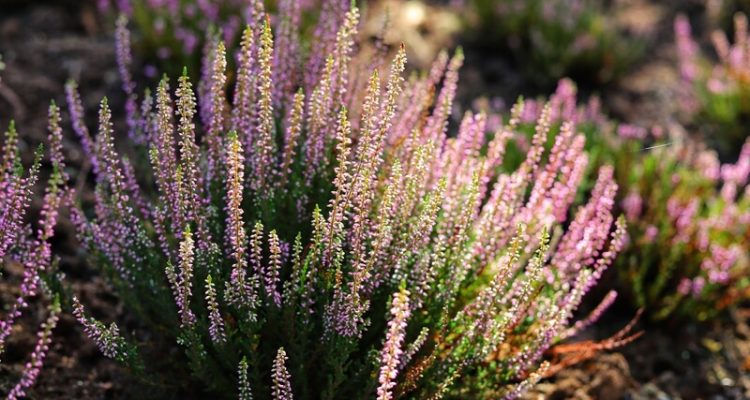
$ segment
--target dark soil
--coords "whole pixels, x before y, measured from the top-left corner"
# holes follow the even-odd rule
[[[71,77],[78,81],[88,114],[88,123],[93,130],[97,106],[103,96],[109,96],[114,110],[121,109],[122,99],[114,59],[112,37],[104,31],[92,6],[84,2],[76,3],[0,0],[0,52],[7,67],[0,85],[0,128],[6,128],[10,115],[15,118],[25,149],[25,161],[30,162],[32,148],[45,139],[47,107],[51,98],[64,107],[64,82]],[[638,324],[636,330],[645,330],[645,335],[630,345],[595,357],[542,382],[526,398],[627,399],[750,399],[750,313],[735,310],[730,317],[707,326]],[[648,56],[621,79],[599,91],[613,116],[635,123],[676,125],[674,111],[665,107],[677,84],[671,26],[676,11],[699,14],[701,2],[676,0],[668,2],[632,0],[636,15],[627,16],[638,21],[652,21],[652,42],[648,44]],[[64,314],[54,332],[53,344],[41,375],[30,394],[33,399],[100,399],[133,398],[133,382],[124,370],[102,356],[69,314]],[[127,320],[119,304],[92,267],[83,260],[69,222],[63,221],[56,233],[55,246],[66,282],[93,314],[105,320]],[[534,95],[542,93],[523,82],[521,75],[502,54],[489,54],[467,46],[460,96],[464,108],[471,107],[467,100],[481,94],[500,97],[508,104],[519,94]],[[45,315],[43,298],[37,300],[12,334],[0,366],[0,392],[5,393],[15,381],[34,347],[36,330]],[[585,338],[604,339],[626,324],[632,312],[616,309]],[[16,293],[22,269],[12,264],[0,278],[0,305],[8,305]],[[86,168],[74,135],[66,128],[65,147],[72,177],[85,176]],[[81,195],[87,195],[87,185],[82,185]]]

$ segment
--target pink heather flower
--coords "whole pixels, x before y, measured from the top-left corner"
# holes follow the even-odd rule
[[[380,385],[377,390],[377,396],[378,400],[389,400],[393,398],[392,389],[396,384],[395,380],[398,373],[399,360],[403,352],[402,346],[404,338],[406,325],[410,314],[409,305],[409,293],[406,289],[402,289],[394,295],[391,310],[391,319],[388,323],[388,329],[384,346],[381,354],[379,380]]]
[[[350,3],[345,1],[323,1],[321,7],[320,14],[317,25],[314,30],[311,50],[309,60],[305,68],[304,87],[306,93],[311,93],[313,88],[319,80],[325,67],[326,57],[333,52],[336,40],[336,36],[345,19]]]
[[[682,204],[680,200],[672,196],[667,202],[667,212],[669,216],[673,221],[676,230],[676,234],[674,238],[674,243],[682,243],[687,242],[691,234],[692,234],[693,220],[698,210],[699,203],[697,198],[686,204]]]
[[[655,240],[658,235],[659,232],[657,227],[653,225],[648,225],[648,226],[645,231],[645,236],[644,236],[647,241],[652,242]]]
[[[182,234],[183,238],[179,247],[179,259],[180,273],[178,283],[179,287],[178,292],[177,304],[179,309],[182,327],[190,326],[195,323],[195,317],[193,313],[190,309],[191,291],[193,274],[194,252],[194,243],[190,229],[188,229]]]
[[[664,128],[660,126],[653,126],[651,129],[651,136],[655,138],[656,139],[660,139],[664,137],[665,135]]]
[[[632,192],[622,200],[622,207],[628,219],[632,221],[637,220],[640,216],[642,212],[643,202],[642,197],[636,192]]]
[[[258,120],[257,139],[254,143],[253,159],[252,164],[254,168],[250,187],[257,192],[259,196],[270,196],[268,192],[263,189],[271,179],[272,173],[271,169],[277,165],[274,155],[276,151],[275,134],[275,124],[273,118],[272,61],[273,53],[273,39],[270,26],[266,21],[263,26],[260,41],[260,46],[258,50],[258,103]]]
[[[644,139],[647,135],[648,131],[644,128],[639,126],[627,124],[620,124],[617,129],[617,134],[621,137],[625,139],[631,139],[640,140]]]
[[[179,28],[175,28],[175,36],[182,44],[183,52],[187,54],[193,54],[199,43],[199,39],[196,34],[188,30],[181,27],[177,27]]]
[[[7,181],[2,182],[2,191],[0,215],[0,257],[4,257],[19,237],[23,221],[23,217],[30,201],[30,191],[29,187],[36,179],[36,172],[32,176],[26,179],[16,176],[9,177]]]
[[[204,121],[207,125],[207,132],[205,138],[208,148],[208,164],[207,181],[211,181],[216,176],[220,175],[220,167],[222,160],[222,149],[223,145],[221,136],[224,131],[224,110],[226,102],[225,90],[226,82],[226,52],[224,42],[219,42],[213,47],[209,47],[210,57],[206,57],[210,62],[206,69],[207,79],[202,79],[201,82],[207,85],[205,95],[201,105],[205,105],[205,112],[201,112]]]
[[[313,178],[321,166],[326,135],[325,132],[328,127],[330,122],[328,120],[333,103],[331,89],[334,65],[333,60],[333,56],[329,56],[326,60],[325,69],[318,83],[314,88],[308,102],[308,111],[305,113],[309,116],[308,129],[308,136],[305,155],[306,161],[305,176],[307,186],[311,184]]]
[[[615,258],[622,250],[630,238],[627,231],[627,224],[624,217],[620,216],[615,222],[615,228],[611,235],[609,245],[606,250],[602,252],[600,256],[594,263],[594,270],[589,279],[586,283],[583,292],[586,293],[598,281],[609,266],[613,263]],[[604,245],[604,243],[600,243],[600,247]]]
[[[141,223],[133,209],[128,181],[121,167],[121,163],[114,148],[114,143],[110,109],[106,98],[101,103],[100,114],[99,133],[97,137],[97,155],[101,169],[97,181],[101,184],[106,182],[107,190],[96,190],[96,211],[99,222],[91,225],[91,230],[97,242],[102,243],[105,248],[105,253],[112,262],[114,267],[127,281],[132,271],[125,269],[123,265],[126,259],[138,262],[143,258],[138,249],[150,248],[152,244],[147,236],[140,231]]]
[[[614,198],[617,186],[613,179],[613,171],[611,167],[601,167],[598,178],[592,193],[590,201],[582,208],[578,212],[560,243],[553,257],[554,262],[560,270],[569,273],[576,272],[586,265],[591,265],[595,259],[599,256],[599,252],[607,239],[613,218],[611,211],[614,204]]]
[[[163,34],[166,27],[166,24],[163,18],[157,18],[153,23],[153,28],[157,36]]]
[[[285,366],[287,359],[283,346],[278,351],[273,364],[272,373],[273,380],[272,395],[274,400],[293,400],[293,396],[291,386],[291,377]]]
[[[705,285],[705,279],[700,276],[693,279],[692,289],[692,293],[694,298],[699,298],[703,289]]]
[[[742,148],[739,158],[735,164],[725,164],[721,166],[721,178],[727,183],[731,183],[737,186],[741,187],[746,185],[750,176],[750,138],[748,138]]]
[[[282,257],[280,243],[278,236],[275,230],[272,230],[269,235],[269,243],[270,253],[269,264],[265,271],[265,278],[266,292],[269,297],[277,307],[281,308],[281,294],[278,288],[280,279],[279,275],[282,267]]]
[[[552,110],[551,115],[552,120],[570,121],[572,123],[578,122],[577,109],[577,101],[576,96],[577,92],[577,88],[574,82],[570,79],[564,78],[559,81],[556,90],[550,99],[551,107]]]
[[[138,135],[136,131],[137,123],[137,98],[135,94],[136,85],[132,78],[130,71],[132,62],[131,43],[130,33],[127,27],[128,20],[124,13],[117,20],[115,35],[115,42],[116,58],[119,74],[122,81],[122,88],[126,95],[126,102],[125,106],[126,116],[126,120],[129,128],[128,133],[129,137],[136,143],[142,143],[145,138]]]
[[[169,92],[169,87],[166,77],[159,84],[157,92],[157,105],[156,124],[157,130],[155,140],[155,144],[150,150],[153,167],[160,193],[160,198],[163,204],[171,210],[167,212],[171,215],[173,232],[184,230],[178,195],[176,188],[178,184],[175,178],[175,173],[177,169],[177,162],[175,148],[175,129],[172,116],[174,112]]]
[[[222,27],[223,37],[224,41],[228,43],[232,42],[234,39],[236,34],[240,28],[241,20],[237,15],[230,15]]]
[[[240,142],[235,134],[228,137],[226,163],[227,167],[226,192],[227,230],[226,235],[229,239],[233,259],[238,267],[244,267],[245,261],[246,236],[243,219],[244,211],[242,207],[244,172],[244,160],[243,153]]]
[[[50,313],[47,319],[41,326],[41,328],[37,334],[38,338],[34,351],[32,352],[31,359],[25,366],[20,380],[7,395],[7,399],[14,400],[20,397],[25,397],[27,389],[33,385],[37,378],[41,370],[52,339],[52,330],[56,327],[59,317],[61,311],[59,301],[55,300],[49,308]]]
[[[721,176],[721,165],[718,159],[716,152],[707,150],[699,152],[695,161],[696,169],[702,173],[706,178],[714,182],[718,181]]]
[[[227,145],[226,162],[227,166],[226,179],[226,208],[227,212],[226,235],[229,239],[231,255],[234,262],[232,269],[230,281],[227,282],[227,290],[225,294],[227,301],[236,306],[254,309],[257,298],[254,281],[259,272],[256,268],[256,277],[253,277],[253,282],[247,279],[247,267],[248,263],[246,257],[247,238],[243,218],[244,211],[242,207],[244,174],[244,159],[241,144],[236,134],[233,131],[227,139]],[[259,239],[255,237],[255,232],[250,244],[255,244]],[[252,247],[251,256],[255,254]]]
[[[192,222],[197,226],[197,247],[204,251],[208,249],[210,240],[206,218],[205,206],[197,207],[195,205],[205,205],[208,201],[203,192],[205,186],[204,177],[198,167],[199,157],[195,136],[195,128],[194,117],[196,113],[196,102],[194,93],[185,69],[175,92],[177,98],[176,105],[177,116],[179,117],[178,129],[179,137],[179,153],[180,157],[179,168],[182,174],[182,180],[177,195],[179,204],[180,214],[185,223]]]
[[[207,307],[209,311],[209,333],[213,342],[218,343],[224,342],[226,338],[224,331],[224,324],[223,319],[220,313],[216,290],[211,275],[208,274],[205,281],[206,288],[205,292]]]
[[[218,4],[214,4],[214,3],[208,0],[197,0],[197,4],[200,11],[208,20],[214,22],[218,20],[219,8]]]
[[[278,186],[283,188],[286,184],[289,176],[292,172],[291,168],[294,161],[295,156],[298,152],[299,140],[302,130],[302,125],[304,118],[304,104],[305,96],[301,89],[294,95],[292,108],[289,114],[286,126],[286,133],[284,139],[284,146],[279,169],[279,177]]]
[[[731,269],[740,257],[740,251],[736,248],[724,248],[724,247],[712,244],[710,250],[710,256],[704,259],[700,268],[708,274],[709,282],[713,283],[726,284],[729,279],[729,273]]]
[[[106,357],[114,359],[123,355],[120,343],[122,339],[119,334],[119,330],[116,324],[112,323],[108,328],[102,323],[91,318],[86,317],[84,307],[74,295],[73,300],[73,314],[84,329],[85,334],[97,345],[99,349]]]
[[[243,357],[239,364],[238,369],[238,385],[239,389],[238,398],[240,400],[253,400],[252,393],[248,377],[248,372],[249,366],[246,357]]]
[[[105,14],[110,8],[110,0],[97,0],[97,8],[100,13]]]
[[[729,87],[726,82],[721,81],[719,78],[713,77],[707,81],[706,86],[711,93],[716,94],[722,94],[728,91]]]
[[[37,152],[36,159],[29,172],[28,177],[22,178],[13,170],[18,162],[17,136],[13,122],[9,126],[3,151],[3,161],[0,165],[0,259],[4,258],[9,250],[16,246],[22,247],[20,261],[24,266],[23,278],[20,285],[20,293],[9,307],[9,311],[0,322],[0,354],[17,318],[22,316],[22,311],[29,306],[28,299],[37,295],[41,282],[39,273],[45,270],[52,261],[52,250],[49,241],[54,232],[60,206],[64,203],[69,203],[71,192],[64,187],[67,179],[62,153],[62,134],[59,124],[60,116],[58,107],[52,102],[49,114],[49,140],[50,158],[53,164],[53,170],[46,188],[35,238],[26,239],[31,233],[32,228],[24,224],[25,212],[30,204],[31,191],[38,177],[41,153]]]
[[[282,105],[286,104],[294,92],[296,85],[300,83],[302,71],[299,54],[300,46],[298,36],[301,14],[299,0],[281,0],[279,4],[279,17],[276,30],[278,39],[276,40],[273,55],[273,77],[272,81],[276,83],[273,88],[274,109],[281,109]]]
[[[240,44],[240,49],[237,55],[237,64],[236,79],[231,120],[232,128],[237,131],[245,150],[248,159],[252,162],[257,125],[255,118],[258,112],[257,98],[257,58],[258,46],[255,33],[249,25],[243,32]]]
[[[698,48],[697,44],[693,41],[692,37],[690,24],[686,16],[681,14],[676,17],[674,24],[674,31],[677,42],[678,58],[680,62],[680,71],[682,79],[691,82],[696,78],[698,68],[695,61],[697,56]]]
[[[87,160],[91,164],[94,175],[99,173],[98,163],[94,151],[94,143],[84,120],[85,113],[77,86],[76,82],[71,80],[66,83],[65,87],[67,103],[72,126],[80,141],[82,149]]]
[[[133,11],[133,7],[131,3],[131,0],[115,0],[117,8],[120,12],[126,15],[132,15]]]
[[[158,58],[163,60],[167,60],[172,54],[171,55],[171,51],[172,50],[167,47],[160,47],[157,51],[156,53]]]
[[[351,168],[349,158],[351,142],[351,127],[348,120],[347,111],[344,107],[340,113],[338,127],[336,131],[336,147],[337,155],[336,166],[334,170],[335,176],[333,183],[335,189],[329,204],[330,211],[328,219],[328,227],[326,230],[324,240],[326,248],[323,254],[323,262],[327,264],[331,264],[334,258],[337,257],[341,246],[343,229],[347,210],[350,204],[350,194],[352,190],[351,175]]]
[[[691,292],[692,286],[692,282],[689,278],[685,278],[683,277],[678,285],[677,292],[685,296],[689,295]]]
[[[451,59],[446,72],[442,88],[436,102],[436,107],[429,119],[425,128],[425,135],[429,138],[436,140],[436,144],[440,145],[443,142],[448,123],[448,118],[452,110],[454,97],[457,89],[458,79],[458,72],[464,61],[463,53],[457,51],[455,55]]]

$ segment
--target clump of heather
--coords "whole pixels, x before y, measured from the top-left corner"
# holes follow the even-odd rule
[[[550,100],[559,121],[577,120],[587,136],[588,153],[593,156],[592,165],[612,164],[615,169],[615,179],[620,188],[617,205],[628,221],[628,240],[623,252],[615,263],[620,291],[638,307],[643,307],[652,318],[660,319],[672,317],[705,320],[716,316],[728,307],[750,299],[750,282],[747,277],[750,266],[746,248],[750,238],[750,140],[746,140],[737,162],[721,164],[715,151],[705,149],[677,131],[668,136],[659,128],[649,130],[635,126],[614,123],[601,115],[595,100],[582,107],[576,106],[576,87],[569,81],[563,80]],[[530,123],[539,114],[539,102],[528,100],[525,109],[531,112],[521,119]],[[595,170],[588,170],[586,180],[593,183]]]
[[[618,270],[632,286],[637,304],[649,307],[656,318],[665,318],[671,314],[701,320],[712,318],[727,308],[750,299],[750,261],[747,254],[747,244],[750,239],[750,187],[747,182],[750,171],[750,140],[746,140],[737,163],[720,163],[715,152],[676,142],[657,141],[655,146],[664,146],[645,150],[640,142],[624,143],[622,152],[633,152],[639,156],[621,160],[622,180],[630,183],[623,186],[620,205],[629,222],[632,244],[619,260]]]
[[[183,353],[165,353],[172,373],[192,373],[209,391],[243,399],[342,398],[515,398],[541,378],[550,366],[544,359],[545,350],[586,324],[572,326],[574,311],[625,243],[625,221],[612,216],[617,188],[612,168],[602,167],[588,201],[577,210],[571,209],[587,164],[585,140],[572,120],[551,136],[552,106],[544,106],[524,158],[517,168],[504,169],[504,156],[525,110],[520,102],[511,119],[489,131],[486,115],[466,113],[456,133],[448,136],[448,125],[463,55],[441,53],[429,72],[404,79],[405,58],[403,46],[390,57],[382,52],[367,56],[356,51],[359,9],[351,8],[331,19],[321,19],[321,41],[306,58],[305,74],[287,72],[279,53],[299,57],[297,50],[281,45],[266,17],[244,29],[236,70],[228,70],[224,42],[214,40],[207,49],[201,80],[195,86],[186,72],[175,81],[163,78],[151,97],[145,95],[134,125],[148,150],[150,166],[138,165],[121,156],[115,148],[112,112],[106,99],[102,101],[95,141],[81,120],[80,103],[74,84],[68,86],[73,124],[95,168],[96,192],[94,205],[79,204],[71,211],[82,244],[150,334],[179,344]],[[135,340],[129,333],[88,316],[84,304],[75,300],[75,315],[105,355],[133,365],[157,351],[152,342]],[[233,88],[226,87],[229,75],[235,76]]]
[[[682,118],[704,136],[707,142],[719,151],[723,158],[735,158],[748,134],[746,123],[750,115],[750,68],[746,60],[750,57],[748,46],[749,37],[747,16],[738,12],[734,17],[734,37],[730,40],[724,32],[717,30],[711,34],[714,54],[704,54],[692,37],[690,23],[686,16],[680,15],[675,19],[674,28],[681,79],[684,83],[680,94],[679,103]]]
[[[470,0],[465,2],[479,23],[477,42],[481,45],[495,47],[500,46],[502,51],[510,51],[515,61],[528,76],[531,82],[545,87],[553,84],[560,78],[568,76],[598,84],[610,82],[620,74],[642,54],[642,45],[633,33],[618,25],[611,16],[615,5],[603,5],[600,1],[584,0],[529,0],[525,1],[503,0]],[[463,15],[466,10],[460,10]]]
[[[59,108],[53,103],[49,109],[49,153],[52,171],[49,177],[37,223],[33,226],[29,221],[28,212],[35,186],[39,178],[43,152],[41,147],[37,150],[33,165],[27,169],[22,166],[17,133],[12,120],[6,132],[0,164],[0,265],[4,269],[12,264],[22,265],[23,272],[20,282],[13,282],[10,277],[1,277],[9,281],[2,283],[13,289],[6,298],[12,300],[3,306],[4,311],[0,316],[0,361],[5,352],[8,340],[14,329],[19,327],[21,317],[29,311],[30,303],[41,302],[46,303],[47,318],[38,329],[36,346],[6,395],[8,399],[23,398],[36,380],[42,368],[61,309],[57,296],[53,296],[43,280],[44,274],[49,274],[56,263],[50,243],[57,222],[59,210],[70,198],[71,192],[66,186],[67,177],[62,154],[62,134]]]

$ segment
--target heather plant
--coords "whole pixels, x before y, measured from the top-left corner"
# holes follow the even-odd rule
[[[597,166],[607,164],[614,165],[615,179],[620,188],[617,204],[628,221],[628,241],[622,253],[615,263],[617,285],[635,307],[642,307],[654,320],[670,317],[704,320],[716,317],[729,306],[740,304],[750,299],[749,262],[746,246],[750,239],[750,191],[748,184],[750,169],[750,141],[746,141],[736,162],[721,164],[715,151],[707,150],[677,131],[668,138],[660,128],[649,130],[635,126],[615,123],[601,114],[597,99],[592,99],[584,107],[576,104],[576,89],[570,80],[562,80],[550,101],[554,123],[559,128],[561,121],[579,121],[580,130],[587,135],[587,152],[592,157],[591,168],[585,173],[584,186],[592,185]],[[527,100],[521,120],[527,124],[525,138],[531,135],[534,121],[541,112],[541,102]],[[518,160],[518,155],[508,154],[507,160]]]
[[[614,6],[591,0],[534,0],[524,1],[502,0],[473,0],[465,2],[479,22],[476,40],[478,44],[488,47],[500,46],[500,50],[509,51],[522,71],[527,74],[532,83],[544,87],[550,86],[563,77],[570,76],[578,80],[599,84],[613,80],[638,58],[642,51],[642,42],[622,29],[617,27],[609,14]]]
[[[679,106],[683,119],[697,130],[725,158],[735,157],[749,133],[745,126],[750,119],[750,71],[747,61],[750,57],[748,26],[747,17],[739,12],[734,18],[734,38],[731,43],[725,33],[718,30],[714,32],[711,37],[715,54],[703,54],[691,34],[691,26],[686,16],[680,15],[675,20],[674,26],[681,79],[685,84],[681,86]]]
[[[96,138],[86,129],[75,84],[67,85],[72,124],[93,167],[96,184],[94,204],[79,202],[71,211],[82,244],[150,336],[133,335],[91,317],[80,300],[74,298],[74,313],[103,354],[139,369],[145,368],[154,381],[159,368],[148,369],[167,355],[168,371],[182,384],[189,371],[205,389],[226,397],[253,398],[516,398],[554,367],[544,360],[545,350],[593,322],[607,304],[574,326],[574,311],[618,253],[625,240],[625,222],[612,214],[617,189],[612,168],[602,167],[586,203],[571,211],[587,162],[583,138],[572,121],[551,138],[551,107],[544,106],[524,160],[514,169],[504,169],[504,155],[525,110],[520,102],[510,120],[489,132],[485,114],[466,113],[455,135],[447,133],[463,53],[440,55],[429,72],[403,79],[406,58],[403,46],[392,56],[356,52],[358,8],[320,20],[320,42],[305,59],[305,74],[285,74],[279,53],[301,57],[295,50],[279,45],[266,17],[244,29],[236,70],[228,71],[224,42],[215,41],[207,48],[197,92],[186,71],[175,83],[163,77],[153,96],[145,95],[129,129],[148,148],[150,165],[142,167],[117,153],[110,104],[102,100]],[[179,345],[183,352],[159,352],[157,337]],[[231,98],[227,94],[227,76],[236,76]],[[619,335],[609,345],[623,344],[632,338]]]
[[[70,198],[71,192],[66,186],[67,177],[62,155],[62,131],[60,127],[60,111],[54,103],[49,107],[49,151],[51,168],[37,224],[33,226],[28,222],[31,199],[40,174],[42,155],[42,146],[37,150],[32,166],[26,170],[22,165],[18,135],[12,120],[5,134],[0,165],[0,265],[4,270],[15,264],[22,266],[23,272],[20,282],[14,282],[10,276],[0,276],[4,280],[3,287],[13,289],[3,294],[3,301],[10,299],[9,303],[3,305],[3,314],[0,318],[0,362],[4,354],[9,338],[15,328],[22,328],[21,318],[30,312],[30,304],[38,303],[45,304],[47,316],[38,329],[36,345],[19,375],[2,379],[3,386],[10,385],[6,395],[8,399],[24,398],[28,390],[35,382],[43,366],[61,310],[59,298],[52,293],[44,278],[52,273],[56,265],[50,242],[57,222],[59,209]]]
[[[622,161],[622,167],[628,172],[622,177],[631,183],[622,191],[621,207],[628,219],[632,234],[632,251],[626,252],[619,261],[618,270],[630,279],[638,304],[651,307],[655,318],[665,318],[671,314],[703,320],[715,317],[728,307],[740,304],[750,299],[749,261],[746,246],[750,239],[750,188],[747,184],[750,171],[750,139],[743,146],[738,162],[720,164],[716,153],[690,145],[662,143],[663,147],[643,151],[640,144],[631,143],[624,146],[627,151],[644,154]]]

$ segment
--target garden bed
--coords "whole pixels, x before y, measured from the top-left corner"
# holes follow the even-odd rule
[[[526,398],[630,398],[634,399],[697,398],[742,399],[750,395],[750,312],[735,309],[729,317],[704,325],[692,322],[664,326],[641,322],[635,328],[646,333],[631,345],[604,353],[564,371],[538,385]],[[112,36],[101,29],[102,24],[91,5],[67,6],[53,2],[35,2],[32,6],[19,3],[2,10],[0,21],[0,51],[7,65],[0,88],[0,127],[5,128],[9,117],[13,115],[25,144],[24,160],[32,159],[31,149],[44,139],[49,98],[65,104],[63,85],[68,78],[76,78],[92,123],[100,98],[108,96],[115,111],[123,101],[114,60]],[[95,345],[88,340],[72,316],[64,314],[54,334],[53,345],[42,373],[31,394],[34,399],[102,399],[131,398],[133,383],[122,368],[100,355]],[[661,114],[648,113],[654,103],[669,97],[673,86],[678,84],[675,72],[663,58],[672,56],[671,22],[675,9],[666,9],[654,30],[655,43],[650,44],[650,50],[662,55],[637,66],[617,84],[605,88],[601,93],[606,105],[617,117],[630,122],[648,124],[668,122],[673,116],[667,111]],[[61,258],[60,270],[65,274],[65,280],[96,317],[124,322],[126,327],[138,327],[124,312],[93,267],[82,259],[72,226],[67,220],[59,225],[54,246]],[[531,89],[517,84],[519,75],[502,57],[486,60],[480,50],[467,48],[467,65],[464,69],[461,99],[473,98],[480,93],[500,96],[507,102],[520,93],[533,94]],[[13,333],[0,369],[0,389],[6,390],[5,377],[18,375],[34,345],[38,320],[26,316]],[[603,339],[624,325],[632,316],[632,310],[614,307],[595,327],[584,333],[580,339]],[[65,146],[73,174],[88,172],[83,155],[75,150],[75,136],[66,128],[64,139],[72,145]],[[18,280],[22,272],[20,268],[10,268],[0,284],[0,300],[4,305],[11,301]],[[90,186],[83,184],[78,187],[82,196],[92,196]],[[116,123],[121,124],[123,115],[115,115]]]

